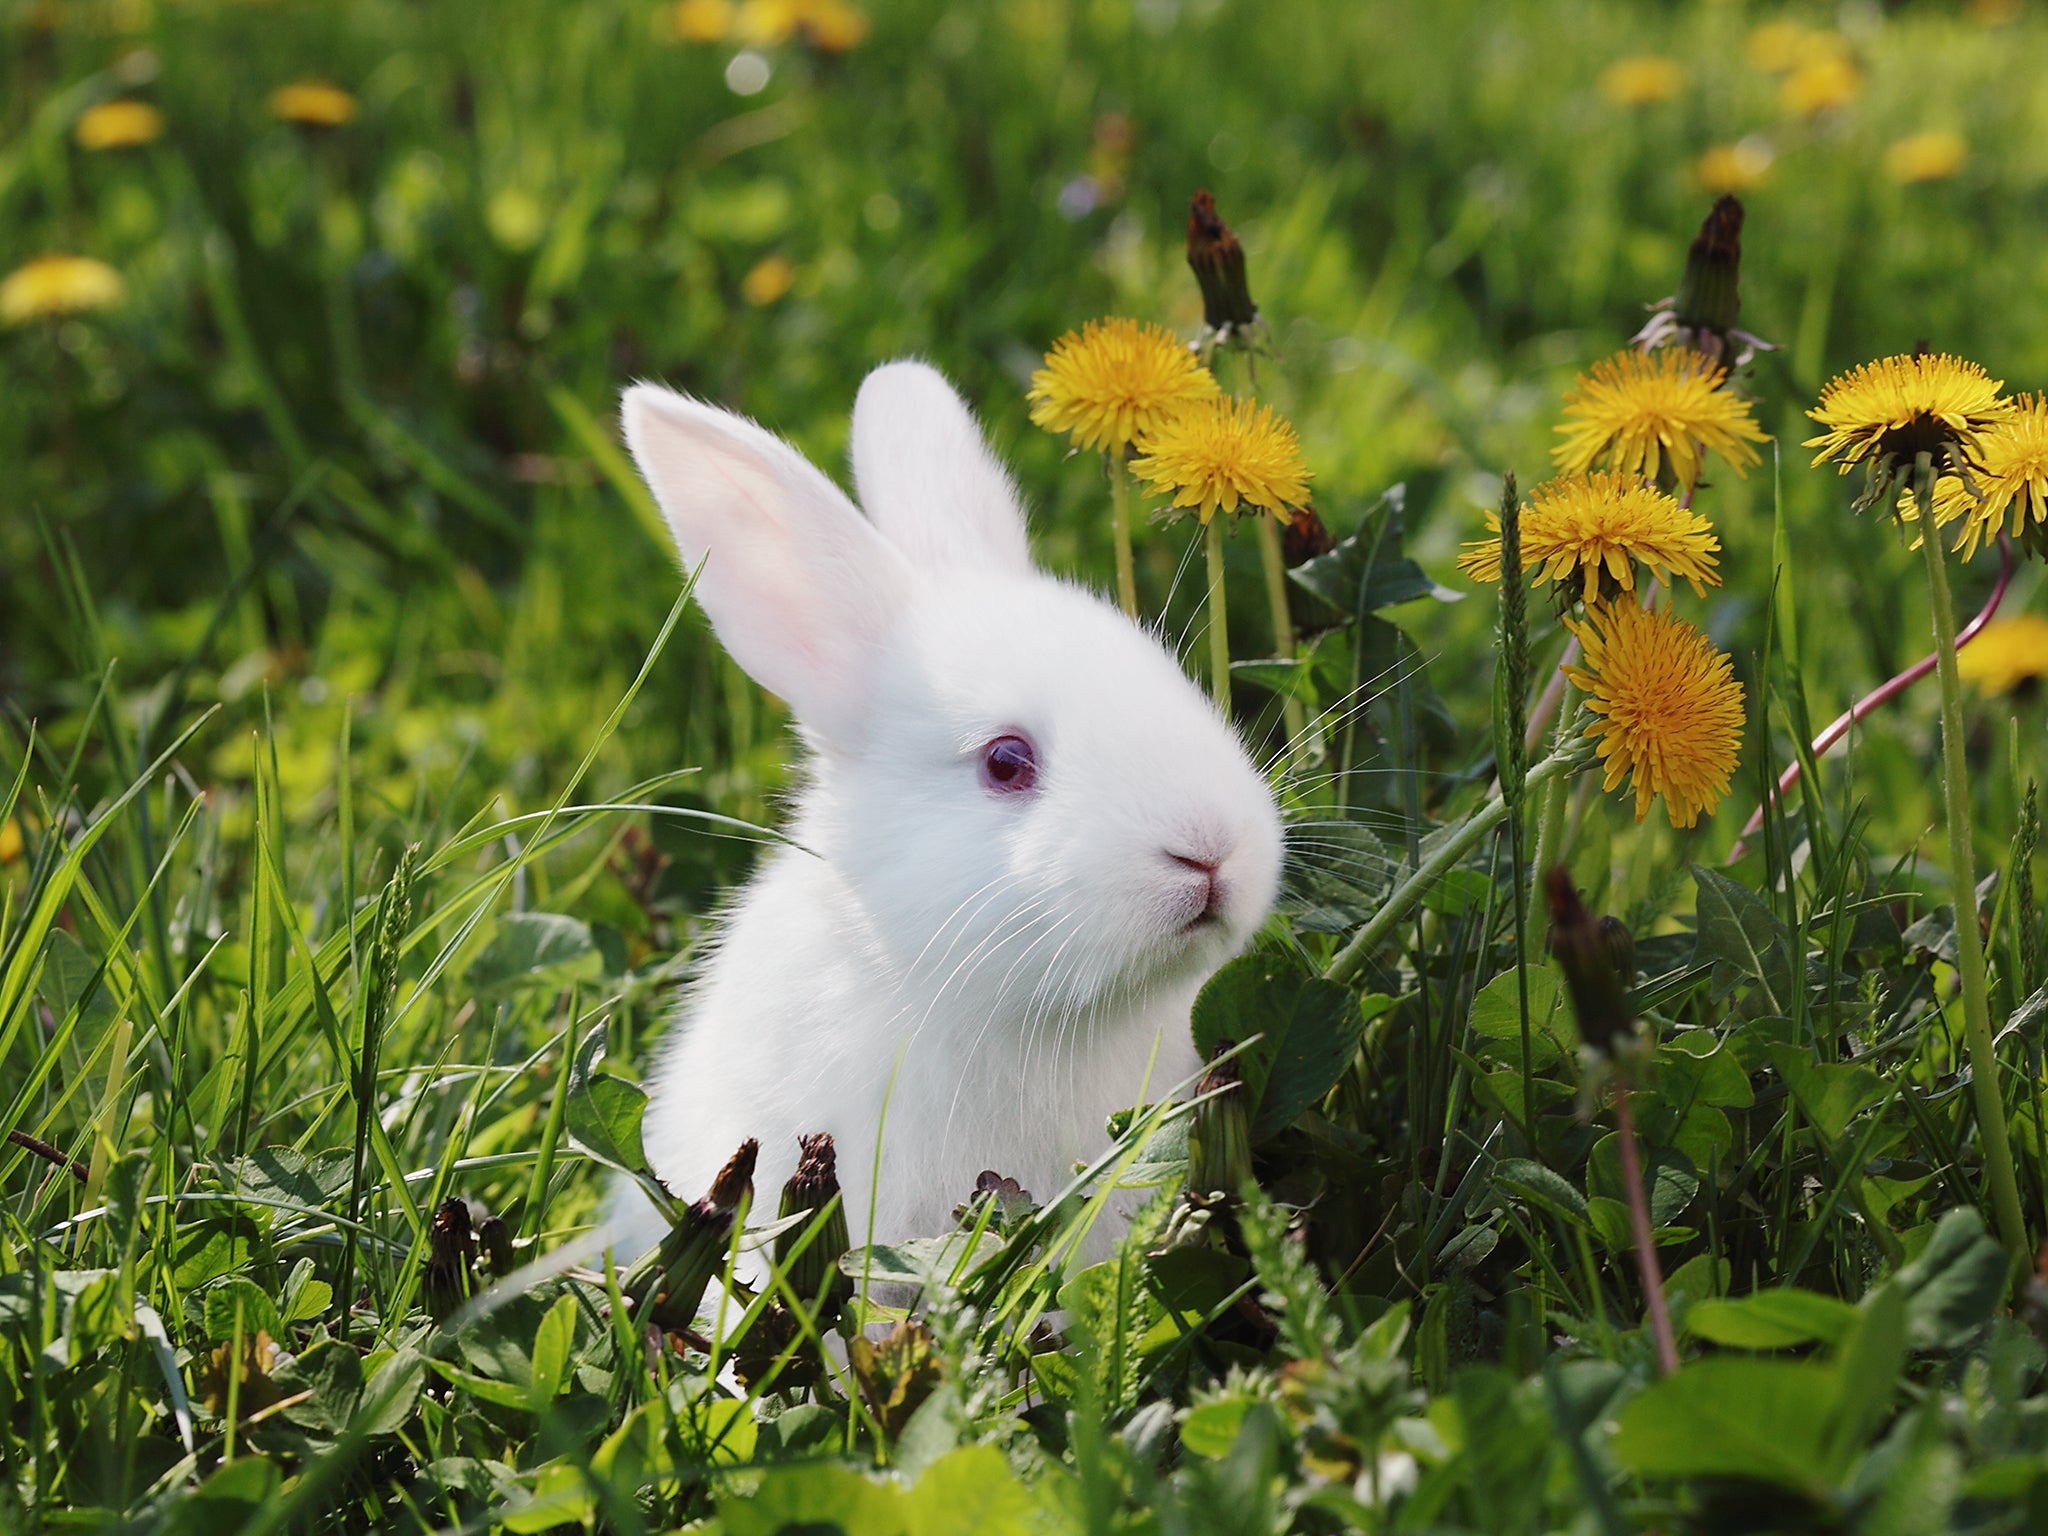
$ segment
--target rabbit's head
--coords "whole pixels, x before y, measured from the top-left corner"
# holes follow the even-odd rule
[[[931,368],[896,362],[868,376],[853,412],[852,466],[866,515],[790,446],[739,417],[650,385],[626,392],[625,435],[674,532],[686,569],[700,569],[696,593],[728,650],[756,680],[788,703],[817,753],[797,837],[832,864],[850,896],[860,941],[927,1006],[982,1019],[1055,1017],[1083,1026],[1214,968],[1263,922],[1278,884],[1281,826],[1268,786],[1234,733],[1155,639],[1102,599],[1031,565],[1020,500],[961,401]]]

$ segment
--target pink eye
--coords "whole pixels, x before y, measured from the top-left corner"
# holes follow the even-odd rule
[[[1026,793],[1034,787],[1037,769],[1035,749],[1029,740],[1019,735],[1010,734],[994,738],[981,751],[980,777],[984,787],[996,794]]]

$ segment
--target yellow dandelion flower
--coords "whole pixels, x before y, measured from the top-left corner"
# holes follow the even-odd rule
[[[73,128],[74,141],[84,150],[98,151],[143,145],[161,137],[165,122],[159,110],[151,104],[136,100],[122,99],[100,103],[82,114]]]
[[[1790,117],[1810,118],[1852,102],[1861,94],[1863,75],[1852,60],[1843,53],[1826,53],[1801,63],[1786,76],[1779,87],[1779,104],[1782,112]]]
[[[2039,686],[2048,676],[2048,616],[2023,614],[1993,622],[1958,652],[1956,665],[1961,676],[1976,683],[1987,694],[2004,694]]]
[[[1745,56],[1752,66],[1771,73],[1782,73],[1792,69],[1812,55],[1817,38],[1824,36],[1795,21],[1782,20],[1760,24],[1750,32],[1745,44]]]
[[[1967,160],[1967,145],[1960,135],[1946,131],[1929,131],[1908,136],[1891,143],[1884,156],[1884,169],[1890,179],[1903,184],[1942,179],[1955,175]]]
[[[2018,396],[2011,416],[1981,436],[1970,472],[1977,495],[1959,477],[1945,476],[1937,482],[1935,497],[1936,526],[1942,528],[1959,516],[1966,519],[1954,547],[1968,559],[2009,525],[2011,536],[2048,557],[2048,396],[2035,394]]]
[[[734,7],[731,0],[679,0],[670,10],[670,19],[675,35],[684,41],[702,43],[722,42],[731,32],[734,24]]]
[[[1702,471],[1702,449],[1718,453],[1741,476],[1759,457],[1749,443],[1767,440],[1753,419],[1748,402],[1724,387],[1726,369],[1702,354],[1679,346],[1648,352],[1629,349],[1593,365],[1589,375],[1580,375],[1564,398],[1566,422],[1555,429],[1565,440],[1551,449],[1561,473],[1582,473],[1598,464],[1622,474],[1654,479],[1666,458],[1678,483],[1692,485]]]
[[[772,46],[786,41],[796,30],[804,8],[795,0],[745,0],[740,6],[734,22],[734,34],[739,40],[754,46]]]
[[[1216,380],[1174,335],[1161,327],[1115,318],[1088,322],[1080,332],[1062,335],[1047,355],[1045,368],[1033,374],[1029,396],[1032,422],[1051,431],[1070,433],[1077,447],[1090,450],[1118,448],[1142,438],[1182,406],[1218,395]]]
[[[1685,71],[1677,61],[1666,56],[1650,54],[1624,58],[1608,66],[1599,77],[1596,88],[1607,101],[1622,106],[1650,105],[1673,99],[1681,93],[1686,83]]]
[[[1571,625],[1584,650],[1584,665],[1567,668],[1567,676],[1587,694],[1587,708],[1597,717],[1586,729],[1605,765],[1603,790],[1611,791],[1628,777],[1635,796],[1637,822],[1643,821],[1653,796],[1662,795],[1673,827],[1688,828],[1718,807],[1738,760],[1744,721],[1744,692],[1728,660],[1700,630],[1668,613],[1624,603],[1600,610]]]
[[[14,863],[22,857],[26,845],[19,819],[10,818],[0,825],[0,866]]]
[[[794,265],[784,256],[777,254],[760,259],[745,275],[741,284],[742,296],[751,304],[761,308],[772,304],[787,294],[794,283],[796,275]]]
[[[1978,364],[1943,354],[1897,355],[1863,364],[1829,381],[1809,417],[1828,430],[1801,445],[1819,449],[1813,464],[1836,460],[1843,475],[1859,463],[1870,463],[1883,485],[1902,470],[1909,470],[1918,452],[1940,455],[1952,447],[1974,460],[1980,437],[2013,414],[2013,403],[2001,398],[2002,381],[1991,379]]]
[[[357,102],[350,93],[330,83],[317,80],[303,80],[285,85],[272,93],[268,103],[271,113],[284,121],[318,127],[338,127],[350,122],[357,114]]]
[[[1204,524],[1218,511],[1236,513],[1241,503],[1277,513],[1307,504],[1309,476],[1294,429],[1268,407],[1218,396],[1191,403],[1146,433],[1140,445],[1142,455],[1131,462],[1132,473],[1161,493],[1171,493],[1174,506],[1194,509]]]
[[[1716,555],[1720,546],[1707,518],[1682,507],[1674,498],[1627,474],[1592,473],[1555,479],[1532,492],[1520,518],[1523,563],[1535,583],[1554,582],[1578,600],[1593,606],[1605,596],[1635,592],[1635,562],[1640,561],[1667,585],[1682,577],[1700,594],[1706,585],[1720,585]],[[1465,545],[1456,565],[1477,582],[1496,583],[1500,580],[1501,539],[1498,515],[1489,512],[1485,520],[1495,537]]]
[[[0,281],[0,324],[15,325],[46,316],[105,309],[121,303],[126,288],[118,272],[94,258],[68,255],[48,255],[30,260]]]
[[[1733,194],[1752,189],[1764,181],[1774,161],[1774,154],[1768,142],[1760,136],[1752,135],[1734,143],[1711,146],[1695,161],[1694,174],[1704,189],[1715,194]]]
[[[812,0],[802,19],[804,33],[813,46],[825,53],[841,53],[851,50],[865,40],[869,31],[869,20],[864,12],[842,0]]]

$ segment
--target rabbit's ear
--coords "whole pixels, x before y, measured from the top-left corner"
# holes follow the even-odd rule
[[[1031,570],[1023,508],[1011,480],[989,451],[970,412],[940,374],[922,362],[900,361],[874,369],[862,384],[853,413],[851,450],[854,474],[862,507],[888,540],[920,569],[941,570],[966,567],[1020,574]]]
[[[624,433],[632,455],[666,516],[687,570],[703,566],[695,592],[725,647],[754,679],[789,703],[796,717],[829,741],[858,736],[875,650],[903,603],[911,573],[903,560],[838,488],[788,444],[742,418],[659,387],[641,383],[625,391],[622,407]]]

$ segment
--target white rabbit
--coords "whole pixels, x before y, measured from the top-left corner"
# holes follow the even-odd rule
[[[680,1198],[697,1198],[744,1137],[760,1139],[757,1197],[770,1211],[806,1132],[831,1131],[854,1242],[943,1234],[983,1168],[1015,1178],[1042,1201],[1069,1182],[1074,1161],[1105,1149],[1108,1113],[1164,1092],[1197,1068],[1187,1020],[1199,984],[1263,924],[1278,883],[1282,832],[1270,789],[1235,735],[1157,641],[1097,596],[1031,565],[1021,503],[962,402],[932,368],[899,361],[869,375],[853,410],[852,467],[866,515],[791,446],[744,419],[653,385],[632,386],[622,400],[625,437],[673,532],[686,568],[702,567],[696,594],[732,657],[791,708],[811,752],[790,835],[734,900],[651,1077],[643,1140],[652,1168]],[[622,1184],[610,1226],[621,1259],[654,1245],[664,1229],[648,1201]]]

